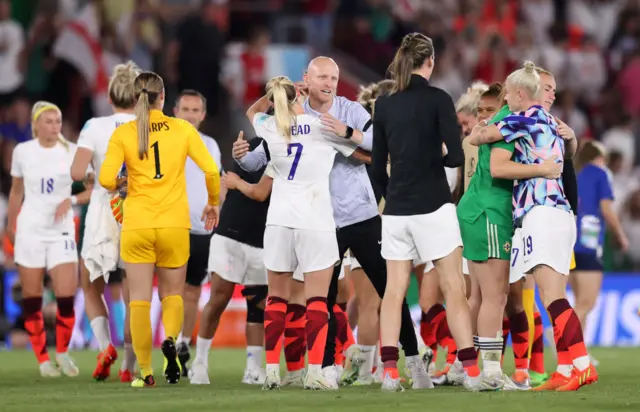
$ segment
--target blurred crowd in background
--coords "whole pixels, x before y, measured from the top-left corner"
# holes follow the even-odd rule
[[[196,89],[206,95],[208,116],[202,130],[216,139],[222,150],[225,169],[231,161],[229,149],[239,129],[238,114],[262,95],[266,79],[265,51],[274,44],[296,44],[311,48],[310,56],[321,54],[340,56],[339,65],[348,64],[348,77],[343,69],[341,81],[356,85],[383,78],[399,40],[406,32],[421,31],[434,40],[437,65],[431,82],[457,99],[474,80],[500,81],[527,59],[555,73],[558,89],[554,112],[574,129],[580,139],[599,139],[609,148],[610,167],[614,183],[617,209],[621,214],[632,247],[623,255],[611,247],[606,252],[607,270],[640,270],[640,141],[640,46],[640,0],[117,0],[0,0],[0,145],[2,155],[0,173],[0,237],[6,225],[6,200],[10,187],[9,173],[13,146],[30,138],[30,110],[32,102],[42,99],[59,104],[64,114],[63,135],[74,142],[87,118],[110,113],[104,94],[111,67],[120,62],[133,59],[142,69],[156,71],[165,79],[167,96],[165,112],[172,113],[174,96],[184,88]],[[229,65],[230,46],[241,43],[243,48],[238,60]],[[0,253],[0,266],[11,266],[11,256]]]

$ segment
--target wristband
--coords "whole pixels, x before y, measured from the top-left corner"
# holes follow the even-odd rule
[[[352,127],[348,126],[347,125],[346,131],[346,135],[343,137],[346,139],[350,139],[353,135],[354,129]]]
[[[77,205],[78,203],[78,201],[77,196],[71,196],[70,198],[72,205]]]

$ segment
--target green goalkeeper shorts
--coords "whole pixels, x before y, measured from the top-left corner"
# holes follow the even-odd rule
[[[460,228],[464,247],[463,252],[463,257],[470,261],[485,261],[492,259],[510,260],[511,248],[511,244],[513,233],[513,226],[508,227],[492,224],[484,212],[473,223],[459,219]]]

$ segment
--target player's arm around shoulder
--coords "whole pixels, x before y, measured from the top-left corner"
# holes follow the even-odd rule
[[[233,172],[229,172],[224,175],[222,179],[223,185],[229,190],[238,190],[247,197],[253,200],[261,202],[265,201],[269,196],[271,194],[275,172],[271,163],[269,163],[266,168],[263,175],[258,183],[254,184],[249,183]]]
[[[348,99],[344,97],[336,97],[339,99],[343,99],[347,113],[347,125],[353,128],[353,135],[351,139],[356,142],[362,151],[370,152],[372,150],[373,142],[373,123],[371,114],[359,103]]]

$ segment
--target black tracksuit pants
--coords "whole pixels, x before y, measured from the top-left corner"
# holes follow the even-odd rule
[[[381,219],[379,215],[370,219],[337,229],[337,237],[341,262],[347,250],[350,249],[351,253],[358,261],[380,297],[384,296],[387,278],[386,261],[381,255]],[[328,295],[329,322],[325,352],[323,362],[323,367],[334,365],[335,360],[335,343],[337,326],[333,309],[337,299],[338,291],[338,278],[340,273],[341,265],[335,267]],[[418,355],[418,345],[414,327],[408,305],[405,298],[402,307],[402,321],[399,339],[406,357]],[[360,314],[361,317],[367,314]]]

